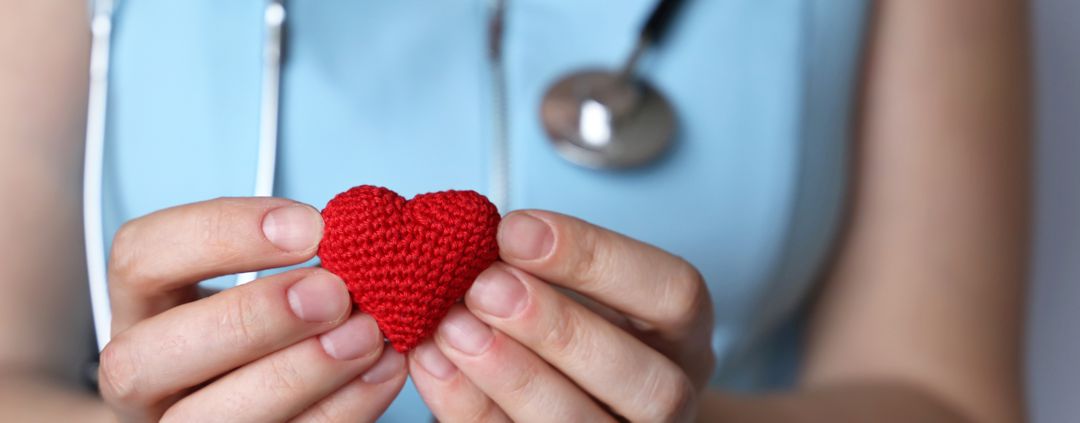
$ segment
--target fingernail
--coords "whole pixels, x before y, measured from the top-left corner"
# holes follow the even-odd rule
[[[546,222],[524,213],[516,213],[504,218],[499,233],[500,246],[511,256],[523,260],[534,260],[546,256],[552,248],[554,243],[554,232]]]
[[[267,239],[274,245],[282,250],[291,252],[306,251],[314,247],[322,237],[323,225],[322,219],[318,212],[308,206],[297,204],[276,208],[268,213],[263,217],[262,229]]]
[[[319,340],[326,353],[335,359],[343,361],[353,360],[370,354],[381,346],[383,339],[373,318],[368,315],[358,313],[340,326],[319,336]]]
[[[343,282],[333,275],[326,272],[315,272],[298,282],[288,289],[287,294],[288,303],[296,316],[305,322],[333,322],[342,317],[350,305],[348,294]]]
[[[430,342],[425,342],[414,349],[412,356],[423,369],[436,378],[442,380],[447,380],[455,373],[457,369],[442,353],[434,343]]]
[[[493,333],[490,328],[473,316],[470,312],[463,308],[454,308],[447,316],[439,328],[440,335],[455,349],[467,355],[478,355],[487,350],[493,339]]]
[[[480,274],[468,292],[469,306],[491,315],[502,318],[511,317],[523,309],[526,303],[527,292],[524,285],[518,278],[499,266],[492,266]]]
[[[404,356],[392,348],[385,348],[381,357],[376,364],[366,371],[361,378],[363,382],[370,384],[378,384],[389,381],[402,372],[405,363]]]

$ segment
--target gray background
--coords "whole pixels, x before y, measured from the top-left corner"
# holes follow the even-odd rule
[[[1036,215],[1032,289],[1029,297],[1030,317],[1028,325],[1029,346],[1027,355],[1029,398],[1033,422],[1040,423],[1080,421],[1080,284],[1076,283],[1080,275],[1080,144],[1080,39],[1080,0],[1034,0],[1034,14],[1038,122]]]

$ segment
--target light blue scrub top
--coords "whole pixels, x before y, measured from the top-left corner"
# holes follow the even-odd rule
[[[640,72],[669,96],[679,115],[678,143],[669,156],[649,168],[623,172],[586,170],[565,162],[549,146],[537,116],[542,93],[561,74],[584,67],[616,68],[630,52],[637,30],[657,0],[509,0],[504,42],[508,106],[511,208],[543,208],[574,215],[656,245],[690,260],[708,280],[716,312],[715,348],[720,366],[713,382],[726,387],[760,389],[788,382],[797,364],[799,310],[837,230],[849,155],[853,101],[868,0],[689,0],[664,46],[647,57]],[[322,207],[335,194],[359,183],[387,186],[406,196],[447,189],[489,190],[490,151],[494,133],[493,87],[487,51],[488,0],[295,0],[289,2],[288,60],[284,73],[283,108],[276,194]],[[122,222],[161,208],[221,196],[251,196],[255,172],[261,64],[262,0],[207,0],[157,1],[123,0],[116,19],[105,182],[106,234],[112,234]],[[429,414],[410,384],[384,417],[385,421],[422,421]]]

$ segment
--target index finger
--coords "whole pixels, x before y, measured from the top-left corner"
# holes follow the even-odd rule
[[[118,333],[134,323],[195,298],[195,284],[203,280],[223,275],[303,263],[314,256],[322,234],[323,223],[318,211],[309,206],[289,200],[276,198],[221,198],[166,209],[130,221],[121,227],[114,238],[108,267],[110,296],[113,312],[113,333]]]
[[[711,303],[702,277],[696,269],[685,260],[653,246],[565,215],[546,211],[528,210],[510,213],[501,221],[498,234],[500,256],[503,261],[549,282],[573,290],[627,315],[639,329],[658,331],[670,338],[684,338],[687,334],[708,331],[711,323]]]

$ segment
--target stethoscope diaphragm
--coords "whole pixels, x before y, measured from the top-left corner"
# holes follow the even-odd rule
[[[557,80],[546,92],[541,102],[540,119],[554,149],[564,158],[573,163],[590,168],[617,169],[643,166],[657,160],[673,143],[677,126],[675,109],[662,92],[636,74],[637,63],[645,51],[661,41],[683,0],[661,0],[645,24],[632,53],[620,70],[585,70],[572,73]]]
[[[610,71],[579,71],[561,79],[551,86],[543,98],[540,113],[547,135],[555,150],[567,160],[584,167],[614,169],[635,167],[647,164],[661,156],[672,144],[676,127],[675,116],[672,106],[658,90],[644,81],[623,81],[620,75]]]

